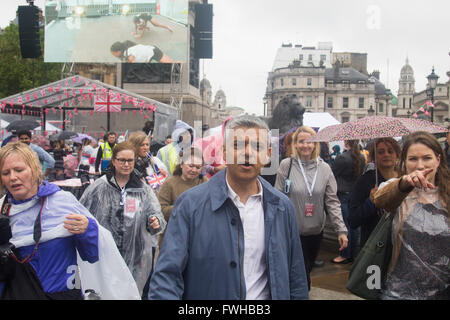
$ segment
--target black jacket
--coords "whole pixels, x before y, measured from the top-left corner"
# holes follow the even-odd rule
[[[379,217],[380,212],[370,200],[370,190],[376,185],[375,170],[369,170],[357,179],[352,191],[350,201],[348,222],[351,228],[355,229],[361,226],[361,231],[360,246],[363,247],[379,220],[380,216]],[[380,184],[387,180],[378,172],[378,183]]]
[[[336,158],[332,166],[332,170],[337,182],[337,192],[351,192],[356,181],[357,177],[354,176],[353,169],[353,159],[350,151],[346,151],[338,156]],[[365,160],[363,155],[361,154],[361,173],[365,165]]]

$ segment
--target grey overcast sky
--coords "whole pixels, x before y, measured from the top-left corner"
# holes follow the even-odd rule
[[[334,52],[359,52],[368,54],[368,71],[379,70],[381,81],[397,95],[399,74],[407,56],[414,71],[417,92],[424,89],[433,65],[441,83],[449,81],[446,71],[450,71],[450,1],[442,0],[348,0],[341,1],[329,0],[309,1],[287,0],[208,0],[213,6],[213,59],[200,60],[200,78],[204,75],[211,83],[214,95],[219,88],[225,91],[228,106],[240,106],[250,113],[263,115],[263,101],[268,73],[271,69],[278,48],[284,43],[301,44],[305,46],[317,46],[317,42],[332,42]],[[0,0],[0,27],[5,27],[14,17],[18,5],[27,5],[26,0]],[[35,0],[35,4],[43,9],[45,0]]]

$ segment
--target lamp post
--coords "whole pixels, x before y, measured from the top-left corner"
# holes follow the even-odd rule
[[[374,110],[372,105],[370,105],[370,107],[368,111],[368,115],[371,116],[373,116],[375,114],[375,110]]]
[[[410,118],[411,113],[408,109],[407,114],[407,118]]]
[[[433,106],[432,108],[431,106],[431,122],[434,122],[434,91],[437,85],[437,83],[439,76],[436,75],[434,71],[434,66],[433,66],[431,74],[427,76],[428,82],[428,87],[426,90],[427,97],[429,97]]]

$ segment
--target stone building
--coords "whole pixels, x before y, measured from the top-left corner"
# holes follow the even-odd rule
[[[398,92],[397,105],[393,110],[393,116],[402,117],[410,117],[416,114],[421,118],[431,120],[430,117],[425,116],[423,112],[419,110],[423,107],[426,108],[426,102],[430,100],[425,89],[419,92],[415,92],[415,81],[413,68],[409,63],[408,58],[405,63],[400,72],[399,87]],[[447,83],[438,83],[434,91],[434,105],[435,105],[433,117],[434,122],[443,125],[449,125],[450,112],[449,108],[450,102],[450,79],[445,82]],[[446,75],[450,78],[450,72],[450,71]]]
[[[368,75],[367,66],[367,53],[361,53],[341,52],[332,52],[332,60],[331,62],[334,67],[338,62],[340,67],[351,67],[363,74]]]
[[[267,116],[271,116],[273,110],[281,99],[288,94],[295,94],[306,109],[306,112],[328,112],[341,122],[349,121],[368,116],[371,109],[377,114],[391,114],[391,96],[379,79],[379,71],[369,76],[359,72],[351,67],[340,67],[338,63],[329,68],[323,66],[305,66],[298,60],[293,60],[287,67],[279,68],[269,73],[265,97],[267,102]]]
[[[400,74],[399,84],[397,98],[397,106],[394,112],[394,116],[400,116],[404,117],[408,115],[411,115],[413,111],[413,103],[415,91],[415,82],[414,73],[413,69],[409,63],[408,57],[405,64],[402,68]]]

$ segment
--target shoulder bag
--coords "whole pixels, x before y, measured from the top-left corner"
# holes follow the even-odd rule
[[[392,242],[391,235],[392,229],[393,213],[385,212],[364,246],[359,253],[351,268],[348,281],[346,287],[349,291],[358,296],[365,299],[379,299],[381,292],[381,286],[386,281],[387,271],[392,255]]]

